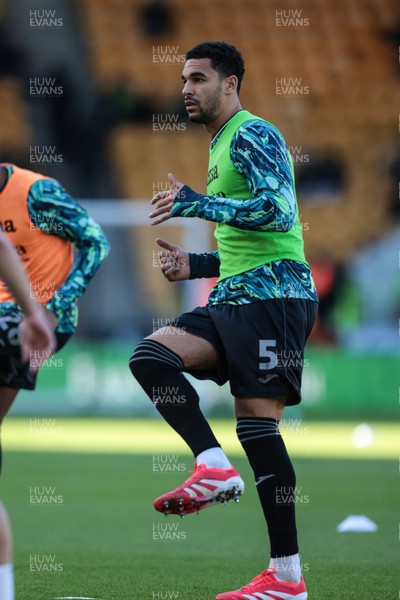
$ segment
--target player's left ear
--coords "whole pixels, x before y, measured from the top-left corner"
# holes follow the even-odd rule
[[[237,90],[238,84],[238,79],[235,75],[231,75],[225,79],[225,93],[229,95],[233,93]]]

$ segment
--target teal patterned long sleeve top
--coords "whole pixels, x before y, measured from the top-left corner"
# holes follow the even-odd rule
[[[230,158],[236,170],[244,176],[252,197],[248,199],[239,199],[227,198],[222,195],[210,196],[199,194],[186,185],[180,191],[173,205],[172,216],[197,217],[218,223],[225,223],[237,228],[250,231],[279,232],[283,234],[291,228],[296,217],[294,184],[286,145],[279,131],[269,123],[258,119],[246,123],[238,128],[232,140],[230,148]],[[236,304],[246,304],[254,301],[276,298],[298,298],[318,301],[317,295],[310,269],[307,263],[284,259],[271,262],[220,281],[210,291],[209,304],[229,303]],[[219,276],[219,261],[218,252],[198,254],[190,254],[191,279]],[[211,146],[218,141],[218,137],[222,131],[223,126],[211,142]]]
[[[245,124],[238,128],[232,141],[230,149],[230,157],[237,172],[244,176],[251,194],[251,199],[241,199],[227,198],[222,195],[212,196],[198,194],[187,186],[183,187],[174,204],[172,212],[173,216],[196,217],[219,223],[225,223],[240,229],[252,231],[288,231],[294,224],[296,217],[296,201],[290,164],[287,155],[288,151],[277,129],[263,121],[257,120]],[[218,133],[212,141],[211,148],[218,140]]]

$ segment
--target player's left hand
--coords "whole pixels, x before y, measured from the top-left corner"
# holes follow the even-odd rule
[[[155,206],[155,210],[149,214],[149,219],[156,219],[151,224],[152,226],[157,225],[171,218],[172,216],[172,207],[178,193],[182,188],[184,184],[177,180],[172,173],[168,173],[168,178],[173,187],[171,189],[157,192],[153,197],[150,204]]]

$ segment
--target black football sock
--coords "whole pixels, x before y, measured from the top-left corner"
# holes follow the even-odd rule
[[[195,457],[205,450],[220,446],[203,414],[200,409],[198,394],[182,373],[184,365],[180,357],[174,352],[156,341],[144,339],[136,348],[129,362],[130,370],[159,412],[168,423],[183,439],[191,449]]]
[[[293,467],[278,427],[278,421],[270,418],[237,418],[237,434],[255,475],[257,489],[268,528],[271,548],[271,557],[291,556],[298,553],[297,533],[296,527],[294,497],[296,481]]]

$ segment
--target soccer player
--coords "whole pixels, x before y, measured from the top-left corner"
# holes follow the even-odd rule
[[[234,397],[238,436],[254,472],[258,494],[268,528],[271,556],[268,568],[240,590],[218,594],[217,600],[239,600],[253,598],[274,598],[306,600],[307,594],[301,571],[296,527],[294,502],[295,474],[278,427],[285,405],[297,405],[301,399],[301,381],[304,347],[316,317],[317,297],[310,270],[305,258],[294,183],[293,163],[283,137],[275,126],[241,108],[239,96],[244,70],[243,58],[236,48],[224,42],[204,42],[188,51],[182,75],[184,102],[191,122],[203,124],[211,136],[210,153],[206,195],[199,194],[169,175],[174,189],[159,192],[153,198],[152,224],[157,225],[172,217],[199,217],[216,223],[217,252],[195,255],[163,240],[157,240],[161,247],[160,260],[164,276],[170,281],[219,276],[217,284],[211,291],[207,305],[180,316],[176,322],[176,331],[162,328],[138,344],[130,361],[131,371],[164,418],[186,442],[195,456],[195,472],[183,485],[157,499],[154,506],[160,513],[184,515],[226,500],[238,499],[244,488],[243,481],[230,463],[200,410],[198,395],[183,375],[183,370],[200,379],[210,379],[221,385],[228,380]],[[175,397],[184,398],[184,403],[171,401],[171,388]]]
[[[56,342],[51,326],[42,308],[31,297],[30,287],[20,260],[5,235],[0,233],[0,276],[14,296],[24,314],[24,318],[19,330],[22,362],[27,362],[31,353],[38,353],[42,356],[49,356],[54,350]],[[0,501],[0,599],[5,600],[14,600],[14,586],[12,562],[12,550],[11,531],[6,510]]]
[[[42,306],[56,336],[56,352],[62,348],[75,330],[78,318],[77,299],[83,294],[95,273],[108,254],[109,248],[108,242],[101,228],[77,202],[70,196],[59,182],[17,166],[3,163],[0,167],[0,226],[16,249],[25,269],[30,285],[32,294]],[[31,356],[28,364],[21,360],[17,329],[22,319],[22,310],[5,284],[0,282],[0,423],[2,422],[20,389],[34,390],[36,381],[37,369],[46,357],[39,353]],[[74,260],[74,244],[79,252]]]

